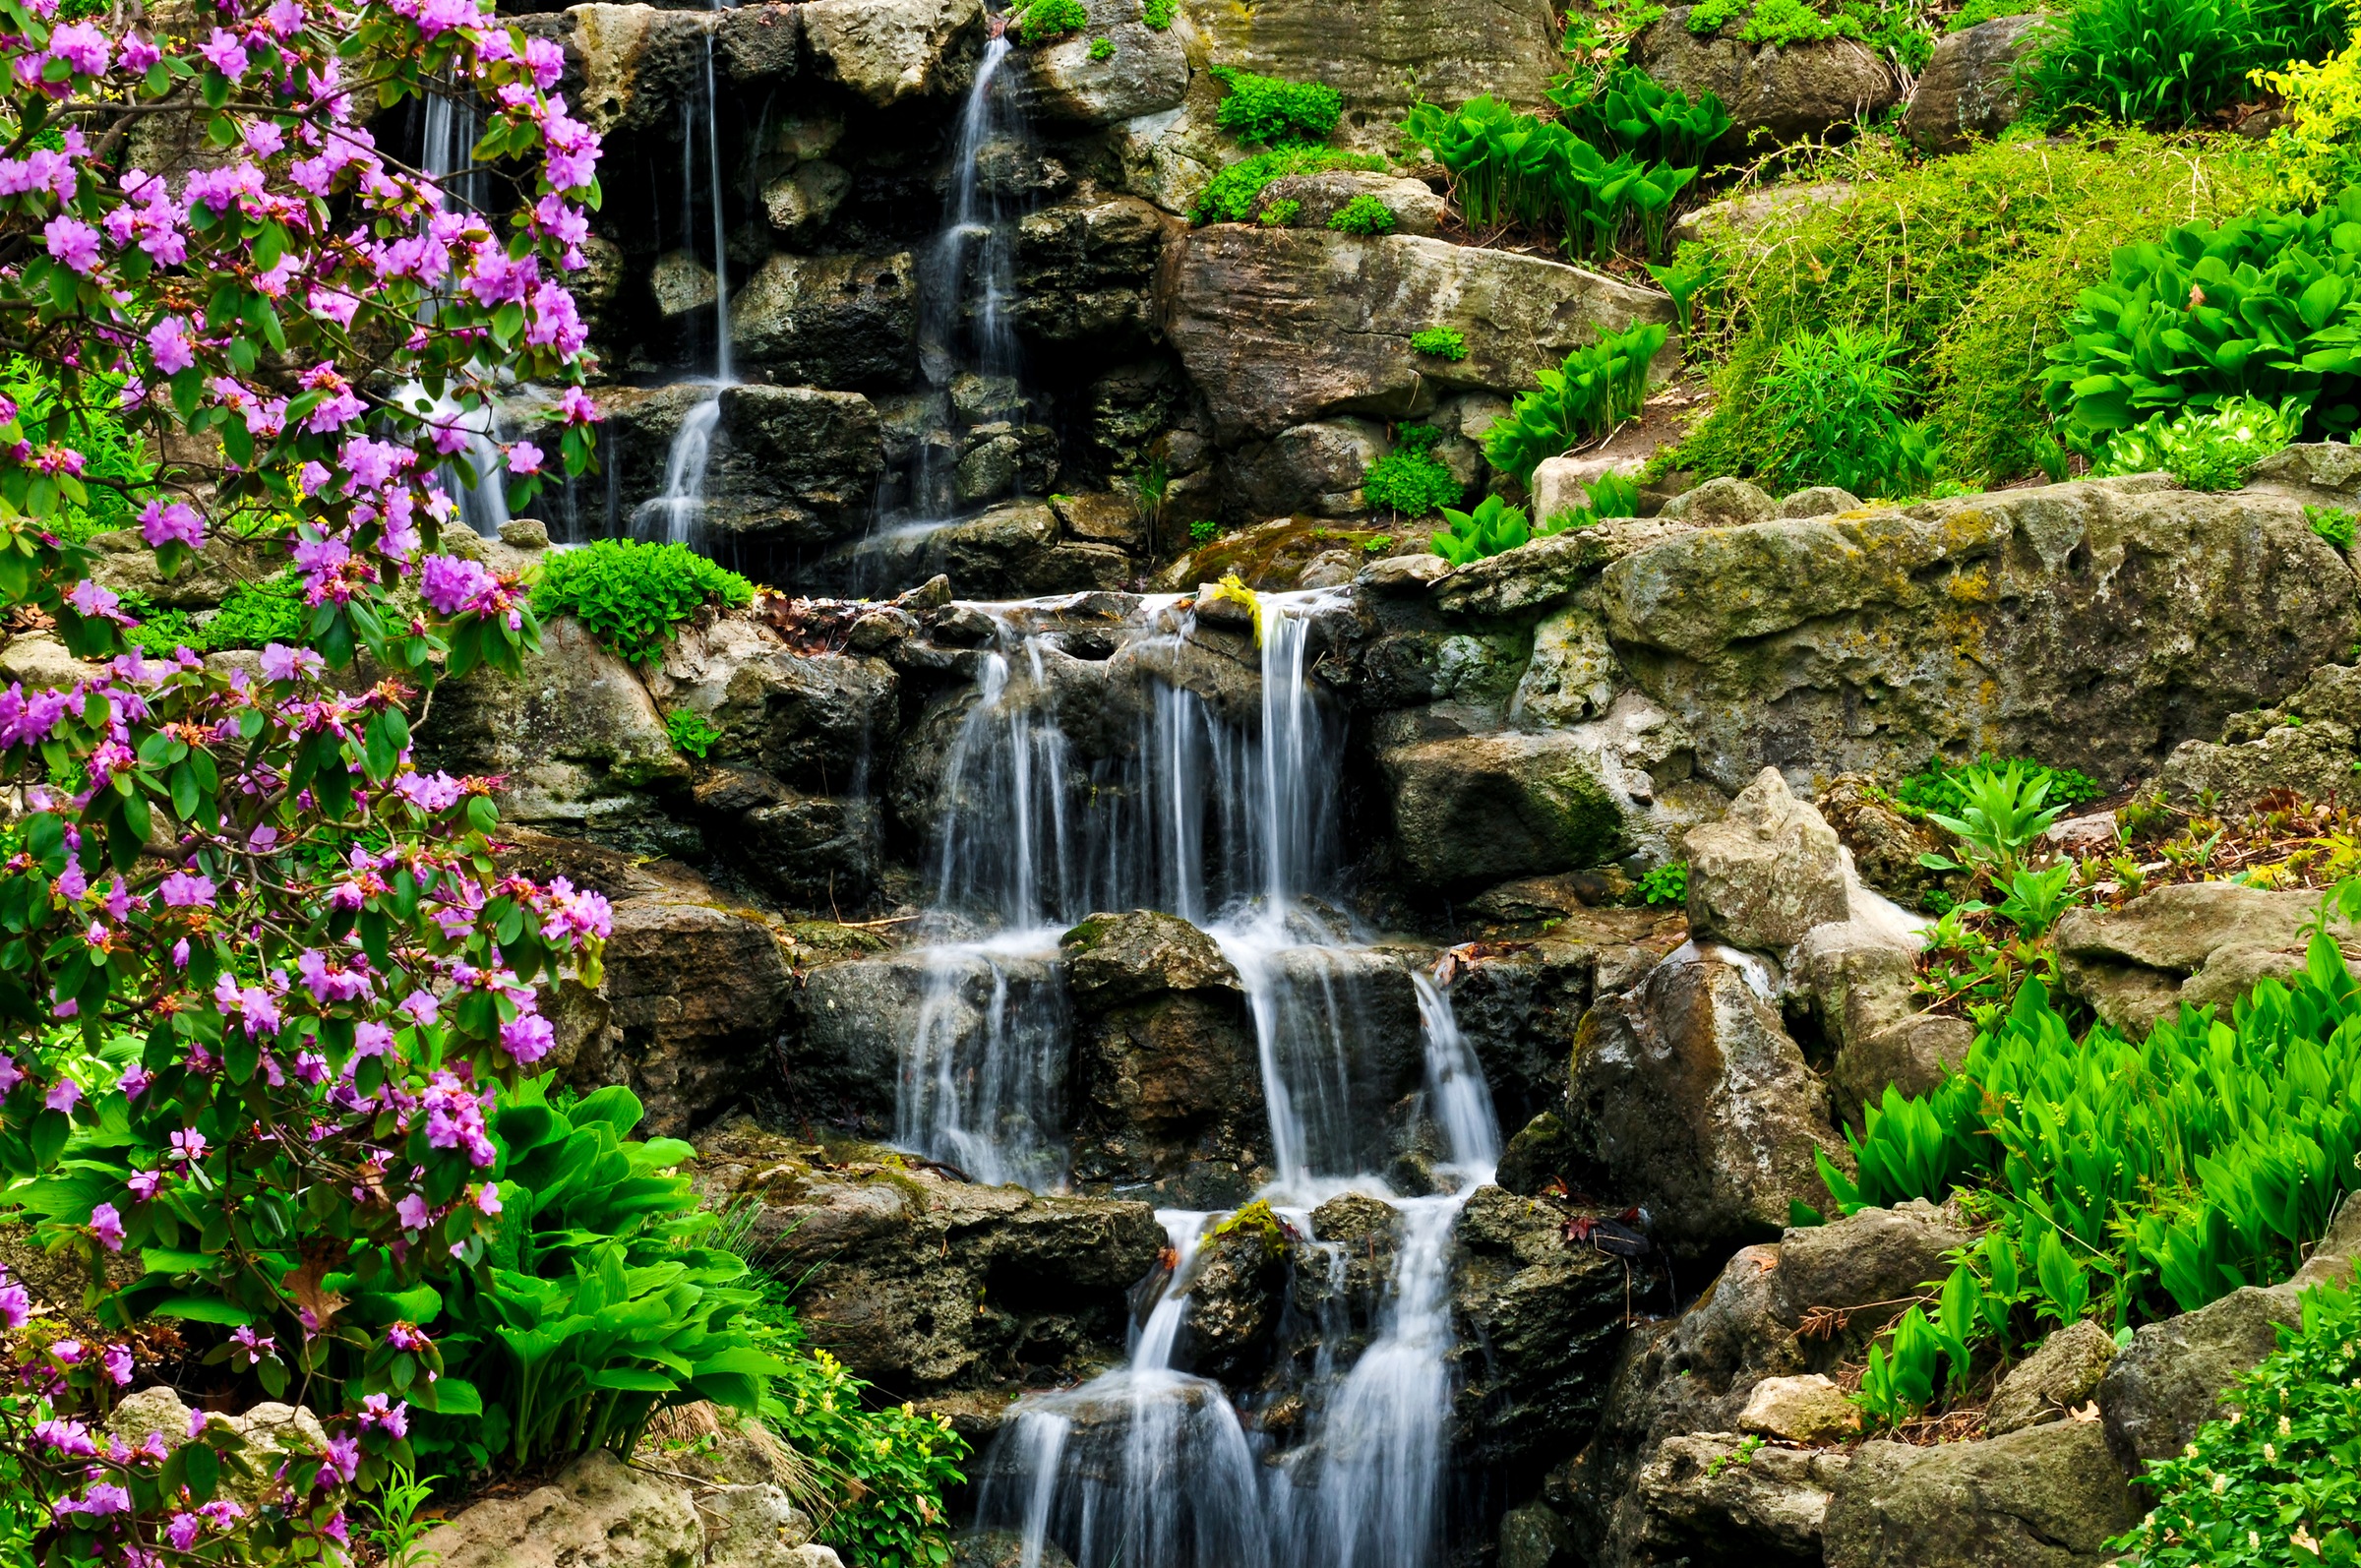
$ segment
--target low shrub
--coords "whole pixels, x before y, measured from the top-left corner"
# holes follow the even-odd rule
[[[1397,428],[1395,450],[1371,465],[1363,476],[1362,491],[1369,508],[1407,517],[1423,517],[1445,506],[1456,506],[1464,497],[1465,487],[1431,449],[1441,434],[1432,426],[1411,424]]]
[[[265,580],[240,584],[230,589],[214,614],[201,621],[187,610],[151,608],[140,595],[125,595],[125,608],[141,622],[125,633],[126,639],[151,657],[169,658],[183,645],[199,653],[266,647],[273,641],[293,645],[303,641],[314,615],[301,574],[290,571]]]
[[[1693,9],[1687,23],[1690,31],[1703,35],[1718,34],[1742,18],[1738,40],[1761,47],[1788,47],[1846,36],[1891,58],[1907,72],[1917,72],[1932,57],[1934,38],[1916,7],[1906,0],[1846,0],[1830,15],[1801,0],[1708,0]]]
[[[1933,478],[1935,454],[1923,428],[1901,416],[1911,390],[1907,377],[1891,362],[1896,347],[1886,336],[1840,326],[1800,334],[1782,344],[1760,389],[1772,405],[1764,471],[1784,490],[1831,484],[1867,498],[1918,494]]]
[[[1329,218],[1328,226],[1331,230],[1353,234],[1370,236],[1391,233],[1398,219],[1382,199],[1371,193],[1362,193],[1355,197]]]
[[[1336,89],[1320,83],[1294,83],[1217,64],[1210,73],[1230,90],[1217,109],[1217,124],[1242,142],[1275,148],[1292,144],[1317,144],[1329,138],[1342,114],[1342,97]]]
[[[1469,352],[1464,335],[1456,330],[1447,328],[1428,328],[1416,332],[1410,337],[1410,346],[1415,353],[1428,355],[1455,362],[1464,361]]]
[[[2028,116],[2037,122],[2062,123],[2085,119],[2170,128],[2196,125],[2227,105],[2249,100],[2253,74],[2280,70],[2293,61],[2319,61],[2347,40],[2349,13],[2337,0],[2077,0],[2052,23],[2019,69]]]
[[[2284,121],[2270,137],[2268,155],[2283,192],[2297,202],[2315,206],[2331,202],[2342,191],[2361,182],[2361,31],[2353,39],[2319,65],[2291,60],[2283,71],[2266,72],[2257,80],[2283,97]]]
[[[1650,364],[1669,338],[1663,325],[1642,323],[1569,354],[1558,370],[1540,372],[1540,389],[1517,396],[1509,413],[1495,421],[1484,435],[1485,455],[1494,467],[1528,485],[1539,462],[1562,452],[1579,440],[1608,432],[1617,421],[1636,415],[1644,402]]]
[[[1676,327],[1685,339],[1693,330],[1695,301],[1698,295],[1719,281],[1722,273],[1722,259],[1712,246],[1696,241],[1688,241],[1681,244],[1672,261],[1664,265],[1648,265],[1647,270],[1650,275],[1673,302]]]
[[[665,727],[674,749],[701,760],[723,734],[702,714],[690,708],[676,708],[665,714]]]
[[[631,662],[645,663],[655,658],[683,623],[708,604],[739,606],[752,602],[753,584],[685,546],[611,539],[546,555],[533,593],[533,608],[543,617],[564,613],[575,617],[600,642]]]
[[[2298,1325],[2278,1329],[2278,1348],[2220,1396],[2230,1415],[2203,1425],[2184,1453],[2149,1463],[2141,1478],[2156,1504],[2140,1526],[2107,1545],[2123,1568],[2217,1568],[2221,1565],[2315,1563],[2349,1568],[2361,1561],[2361,1293],[2348,1278],[2306,1291]]]
[[[1085,28],[1090,19],[1082,0],[1028,0],[1024,7],[1014,15],[1013,24],[1021,43],[1031,46],[1054,40]]]
[[[1289,175],[1337,169],[1379,170],[1385,168],[1385,159],[1373,155],[1353,153],[1322,147],[1289,146],[1258,153],[1224,168],[1211,179],[1192,211],[1192,221],[1201,224],[1216,222],[1248,222],[1258,213],[1262,191],[1272,182]]]
[[[2070,135],[2050,143],[1982,144],[1952,156],[1915,162],[1871,137],[1799,160],[1799,184],[1848,183],[1854,194],[1841,202],[1801,202],[1778,212],[1723,257],[1714,316],[1687,343],[1692,358],[1713,362],[1714,405],[1671,459],[1705,476],[1757,474],[1778,412],[1759,385],[1788,338],[1837,327],[1885,335],[1913,390],[1913,406],[1939,449],[1940,475],[1986,487],[2040,470],[2063,476],[2065,456],[2044,404],[2045,350],[2066,337],[2062,303],[2108,277],[2111,254],[2178,223],[2217,223],[2247,210],[2271,189],[2264,157],[2241,138],[2181,143],[2128,130],[2104,139]]]
[[[1259,213],[1257,220],[1264,227],[1284,227],[1290,225],[1301,214],[1302,204],[1299,200],[1289,199],[1273,203]]]
[[[1431,535],[1431,550],[1456,568],[1525,545],[1533,536],[1526,512],[1489,495],[1470,513],[1444,508],[1445,527]]]
[[[2279,409],[2254,398],[2235,398],[2209,409],[2192,407],[2176,413],[2159,413],[2143,424],[2116,432],[2107,440],[2090,471],[2095,478],[2164,469],[2188,490],[2222,491],[2238,488],[2259,460],[2284,448],[2300,434],[2301,420],[2291,403]]]
[[[1088,55],[1091,60],[1103,62],[1114,57],[1118,47],[1112,39],[1103,36],[1092,39],[1088,49]]]

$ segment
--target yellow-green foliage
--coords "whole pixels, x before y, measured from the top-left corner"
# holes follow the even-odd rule
[[[2347,186],[2361,181],[2361,32],[2345,48],[2319,65],[2291,61],[2285,71],[2262,75],[2261,83],[2283,95],[2288,122],[2273,132],[2267,151],[2285,194],[2307,205],[2331,201]]]
[[[1941,474],[1986,483],[2020,477],[2057,459],[2038,393],[2045,358],[2079,290],[2104,279],[2113,249],[2189,221],[2215,222],[2248,210],[2269,195],[2271,173],[2254,145],[2237,138],[2165,137],[2114,128],[2104,137],[1987,144],[1954,156],[1917,163],[1879,139],[1866,139],[1799,172],[1799,182],[1849,181],[1855,194],[1844,204],[1798,205],[1722,250],[1725,274],[1715,315],[1716,411],[1683,445],[1679,460],[1709,475],[1751,472],[1765,450],[1769,410],[1756,386],[1788,338],[1841,326],[1889,333],[1919,393],[1918,412],[1942,447]]]
[[[1267,1200],[1257,1200],[1242,1207],[1215,1226],[1207,1239],[1211,1241],[1231,1234],[1242,1232],[1256,1236],[1267,1253],[1277,1253],[1284,1244],[1284,1230]]]

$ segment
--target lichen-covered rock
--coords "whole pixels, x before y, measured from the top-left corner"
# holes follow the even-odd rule
[[[1917,1447],[1892,1441],[1863,1444],[1835,1487],[1823,1526],[1827,1568],[2070,1568],[2106,1562],[2106,1541],[2138,1521],[2140,1509],[2095,1421],[2068,1421],[2035,1426],[1989,1440]]]
[[[1423,415],[1435,394],[1455,388],[1522,392],[1574,348],[1639,321],[1669,320],[1669,303],[1661,295],[1589,271],[1543,259],[1410,236],[1369,239],[1326,231],[1219,225],[1188,231],[1169,250],[1158,287],[1165,331],[1206,400],[1225,444],[1346,412],[1396,418]],[[1470,353],[1458,362],[1423,361],[1408,347],[1411,334],[1437,326],[1461,332]]]
[[[2284,978],[2304,966],[2308,938],[2304,928],[2318,917],[2319,898],[2303,891],[2270,891],[2221,881],[2160,886],[2114,911],[2075,910],[2062,917],[2055,934],[2061,989],[2089,1005],[2117,1030],[2139,1036],[2183,1004],[2227,1006],[2262,978]],[[2337,920],[2330,930],[2342,941],[2354,937],[2350,924]]]
[[[204,548],[194,553],[170,578],[158,569],[156,554],[138,530],[127,528],[98,533],[89,540],[96,552],[88,573],[98,585],[118,594],[140,593],[157,607],[201,610],[216,607],[236,586],[265,579],[283,569],[283,561],[270,559],[259,549],[220,531],[210,536]]]
[[[433,707],[415,738],[421,763],[454,772],[506,776],[500,799],[505,817],[519,824],[576,832],[613,841],[669,848],[681,835],[649,794],[685,785],[690,765],[672,744],[657,706],[637,674],[570,617],[555,617],[543,628],[542,648],[514,676],[483,667],[439,688]]]
[[[1736,38],[1734,24],[1720,33],[1695,34],[1687,28],[1690,6],[1672,7],[1631,42],[1632,60],[1663,84],[1697,97],[1711,91],[1719,97],[1733,121],[1724,147],[1741,149],[1754,131],[1767,131],[1774,142],[1796,141],[1873,117],[1900,100],[1900,88],[1890,67],[1851,38],[1836,37],[1809,43],[1759,47]]]
[[[1813,1156],[1817,1149],[1844,1168],[1851,1156],[1830,1127],[1827,1092],[1783,1027],[1764,979],[1728,949],[1691,945],[1664,960],[1635,990],[1595,1004],[1576,1036],[1568,1099],[1569,1122],[1612,1200],[1648,1207],[1663,1244],[1692,1260],[1733,1242],[1770,1238],[1786,1225],[1792,1203],[1826,1200]]]
[[[798,789],[825,793],[857,791],[865,765],[884,750],[898,719],[896,672],[881,660],[847,655],[799,653],[766,626],[749,617],[733,615],[690,627],[667,645],[660,663],[649,675],[649,687],[668,709],[692,709],[721,733],[706,753],[711,762],[757,769]]]
[[[2149,476],[2083,482],[1815,518],[1672,532],[1605,568],[1600,592],[1617,656],[1642,688],[1696,735],[1698,772],[1732,790],[1770,763],[1821,778],[1855,769],[1896,776],[1934,754],[2033,755],[2109,780],[2151,771],[2180,739],[2218,734],[2227,715],[2293,693],[2316,668],[2351,648],[2357,629],[2352,572],[2340,554],[2312,533],[2295,499],[2257,490],[2211,496],[2180,492]]]
[[[1087,0],[1089,26],[1062,40],[1023,51],[1012,61],[1013,90],[1026,113],[1037,120],[1091,126],[1107,125],[1174,108],[1187,95],[1191,74],[1187,53],[1176,30],[1147,28],[1138,7],[1125,0]],[[1100,37],[1113,46],[1110,54],[1094,47]]]
[[[1124,1293],[1155,1263],[1166,1237],[1147,1203],[1034,1194],[1015,1187],[985,1187],[954,1181],[883,1150],[846,1150],[838,1158],[739,1121],[703,1136],[695,1175],[701,1190],[716,1200],[759,1199],[749,1250],[783,1280],[800,1280],[798,1313],[814,1339],[899,1399],[951,1388],[987,1388],[1018,1375],[1018,1362],[1081,1377],[1121,1359],[1128,1315]]]
[[[1516,1470],[1547,1458],[1566,1433],[1586,1429],[1596,1421],[1629,1310],[1641,1310],[1661,1290],[1661,1281],[1589,1244],[1565,1239],[1561,1230],[1574,1211],[1561,1201],[1522,1197],[1488,1184],[1473,1193],[1458,1218],[1451,1301],[1460,1341],[1451,1357],[1460,1372],[1454,1449],[1480,1465]]]
[[[494,1497],[474,1504],[454,1519],[429,1531],[418,1542],[418,1553],[449,1568],[697,1568],[705,1562],[705,1535],[687,1489],[667,1478],[628,1467],[609,1450],[596,1449],[570,1464],[553,1482],[518,1497]]]
[[[1602,777],[1601,758],[1580,738],[1561,731],[1495,734],[1424,741],[1386,750],[1378,757],[1392,795],[1396,848],[1406,872],[1422,885],[1447,891],[1526,875],[1590,867],[1613,858],[1624,845],[1619,812]]]
[[[1809,1444],[1838,1441],[1859,1430],[1862,1413],[1834,1381],[1819,1372],[1765,1379],[1755,1386],[1740,1413],[1737,1423],[1741,1430],[1792,1443]]]
[[[1917,76],[1915,89],[1901,125],[1903,135],[1925,152],[1949,152],[1963,150],[1972,138],[1992,138],[2015,122],[2023,106],[2023,91],[2015,77],[2019,61],[2037,42],[2040,30],[2052,19],[2045,13],[2035,12],[1984,22],[1939,38],[1931,58]]]
[[[1544,1502],[1536,1501],[1507,1511],[1502,1517],[1497,1538],[1497,1568],[1573,1568],[1579,1561],[1571,1535],[1563,1518]]]
[[[1734,527],[1762,521],[1782,515],[1779,502],[1747,480],[1731,477],[1714,478],[1667,501],[1659,515],[1704,527]]]
[[[1977,1033],[1974,1024],[1952,1014],[1912,1013],[1867,1035],[1846,1040],[1829,1065],[1828,1076],[1837,1115],[1849,1126],[1860,1126],[1865,1107],[1879,1103],[1890,1086],[1907,1097],[1928,1094],[1966,1060]]]
[[[1552,613],[1535,627],[1533,652],[1509,705],[1508,722],[1515,727],[1541,730],[1561,728],[1605,714],[1626,679],[1607,639],[1604,624],[1596,612],[1578,605]]]
[[[1676,1563],[1719,1568],[1820,1568],[1823,1525],[1834,1488],[1850,1465],[1846,1453],[1763,1446],[1745,1450],[1739,1437],[1725,1433],[1667,1437],[1635,1476],[1628,1493],[1614,1504],[1614,1528],[1603,1563],[1618,1568]]]
[[[643,133],[673,124],[684,102],[702,89],[708,39],[718,19],[714,14],[655,8],[647,5],[595,3],[574,7],[567,12],[571,98],[585,123],[602,134]]]
[[[2169,798],[2190,803],[2204,795],[2231,807],[2251,804],[2271,791],[2288,790],[2307,799],[2322,799],[2349,785],[2361,748],[2353,729],[2332,719],[2276,726],[2256,739],[2235,744],[2187,740],[2173,751],[2157,776],[2157,785]]]
[[[799,69],[804,38],[800,4],[774,3],[746,4],[725,10],[716,21],[714,39],[716,60],[734,83],[742,85],[772,84],[794,76]]]
[[[1857,509],[1863,503],[1848,491],[1837,486],[1815,486],[1788,495],[1779,500],[1777,515],[1791,518],[1829,515]]]
[[[883,109],[917,96],[944,94],[964,88],[980,41],[978,26],[983,10],[980,0],[811,0],[800,8],[811,55],[821,75],[849,89],[876,106]]]
[[[1846,920],[1850,906],[1838,837],[1808,803],[1798,800],[1777,768],[1765,768],[1735,799],[1722,820],[1691,829],[1684,843],[1688,854],[1687,910],[1691,933],[1754,951],[1783,954],[1819,925]]]
[[[1985,1432],[1993,1436],[2065,1417],[2087,1407],[2118,1351],[2114,1339],[2097,1321],[2085,1319],[2051,1332],[2031,1356],[2010,1369],[1985,1410]]]
[[[734,297],[730,325],[734,351],[744,363],[767,370],[779,381],[841,389],[890,386],[908,381],[916,370],[917,284],[911,255],[811,257],[774,253]],[[808,12],[840,0],[809,0]]]
[[[235,1416],[212,1414],[207,1423],[238,1437],[251,1474],[229,1466],[222,1470],[221,1492],[251,1507],[270,1484],[273,1474],[288,1462],[306,1462],[328,1451],[329,1435],[318,1417],[307,1408],[266,1400]],[[192,1413],[170,1386],[154,1385],[125,1396],[106,1416],[102,1432],[134,1448],[157,1440],[167,1453],[191,1441]]]

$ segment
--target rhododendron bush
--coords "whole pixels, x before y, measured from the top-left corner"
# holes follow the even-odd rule
[[[504,450],[518,505],[547,465],[586,466],[594,412],[578,385],[583,330],[562,278],[579,263],[599,145],[556,91],[561,56],[465,0],[205,0],[153,27],[135,5],[66,22],[52,0],[0,0],[9,72],[0,105],[0,357],[45,384],[37,414],[0,399],[0,584],[13,631],[50,628],[93,672],[66,688],[0,692],[0,785],[7,786],[0,908],[0,1204],[38,1219],[41,1244],[88,1269],[101,1337],[70,1336],[22,1284],[0,1277],[0,1336],[10,1356],[0,1433],[33,1497],[34,1556],[44,1562],[336,1556],[348,1535],[342,1508],[409,1455],[413,1420],[470,1415],[479,1396],[445,1368],[433,1330],[436,1286],[479,1269],[498,1233],[506,1156],[487,1119],[554,1043],[536,989],[569,973],[594,983],[609,912],[597,893],[502,874],[488,782],[417,771],[407,726],[429,687],[482,664],[514,670],[538,637],[522,586],[442,547],[455,512],[436,473],[464,462],[464,418],[506,380],[547,389],[550,423]],[[167,574],[224,533],[285,551],[311,606],[306,646],[271,645],[251,671],[141,655],[121,635],[131,617],[89,573],[91,554],[44,527],[100,483],[115,487]],[[151,1358],[224,1409],[278,1395],[319,1412],[330,1439],[318,1455],[256,1461],[219,1418],[161,1433],[110,1429],[106,1415]],[[469,93],[485,111],[476,160],[503,194],[481,212],[455,205],[371,134],[368,121],[425,91]],[[148,472],[100,478],[76,441],[106,415],[142,437]]]

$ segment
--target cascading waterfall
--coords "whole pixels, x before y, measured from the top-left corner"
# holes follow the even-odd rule
[[[701,125],[714,284],[712,393],[685,411],[667,452],[662,492],[636,509],[633,532],[640,539],[679,544],[701,542],[705,475],[724,392],[736,384],[732,356],[729,280],[719,129],[719,98],[712,30],[704,35],[701,90],[682,102],[682,129],[685,248],[694,255],[697,244],[698,133]],[[724,0],[712,0],[715,11],[725,9]]]
[[[1305,1235],[1313,1206],[1350,1188],[1395,1203],[1402,1227],[1371,1344],[1339,1377],[1334,1346],[1322,1345],[1301,1463],[1273,1466],[1219,1385],[1176,1365],[1192,1261],[1211,1215],[1162,1211],[1180,1260],[1135,1339],[1129,1364],[1079,1388],[1020,1401],[986,1463],[978,1525],[1020,1532],[1029,1565],[1054,1541],[1081,1568],[1187,1568],[1309,1564],[1348,1568],[1427,1568],[1441,1559],[1448,1459],[1451,1233],[1464,1197],[1490,1176],[1501,1143],[1488,1093],[1439,986],[1413,975],[1424,1049],[1423,1112],[1443,1144],[1442,1195],[1398,1200],[1373,1168],[1381,1159],[1355,1052],[1369,957],[1317,902],[1337,873],[1336,732],[1308,675],[1316,621],[1326,594],[1263,594],[1259,734],[1225,721],[1195,693],[1150,682],[1128,758],[1081,765],[1059,723],[1065,657],[1050,638],[1021,632],[1023,606],[1001,607],[999,645],[984,658],[976,698],[947,756],[934,907],[925,926],[925,992],[901,1085],[900,1141],[982,1178],[1051,1186],[1064,1178],[1062,1067],[1070,1045],[1055,958],[1059,934],[1093,911],[1161,908],[1207,929],[1241,978],[1257,1042],[1275,1176],[1264,1195]],[[1149,620],[1185,621],[1178,601],[1149,601]]]
[[[506,494],[506,473],[495,411],[488,402],[470,411],[451,396],[434,397],[414,382],[398,390],[397,401],[462,433],[462,448],[476,480],[469,484],[454,463],[438,470],[439,483],[456,501],[461,518],[480,535],[493,538],[510,518]],[[471,151],[480,133],[480,114],[461,89],[445,85],[446,89],[426,95],[419,169],[438,184],[441,206],[447,211],[480,211],[485,174],[475,167]]]

